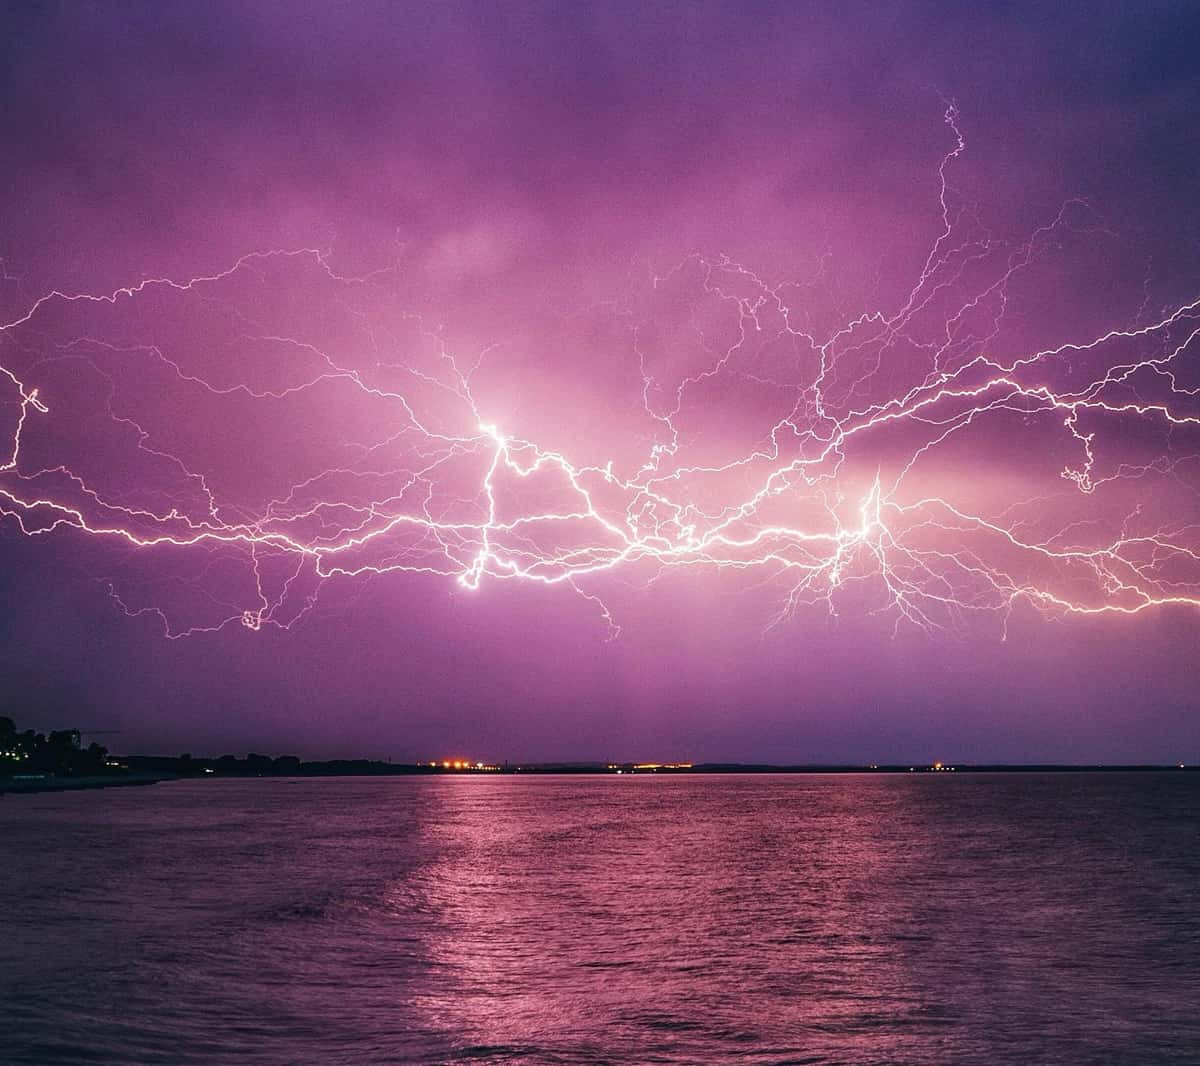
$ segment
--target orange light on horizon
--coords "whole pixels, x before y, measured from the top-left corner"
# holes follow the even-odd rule
[[[453,759],[433,760],[428,762],[428,766],[435,769],[462,771],[482,771],[495,772],[501,769],[501,765],[488,763],[482,761],[462,758]]]

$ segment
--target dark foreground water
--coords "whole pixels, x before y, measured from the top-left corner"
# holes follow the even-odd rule
[[[0,1059],[7,1063],[913,1063],[1200,1063],[1200,776],[1166,775],[1004,775],[362,779],[181,782],[140,789],[0,799]]]

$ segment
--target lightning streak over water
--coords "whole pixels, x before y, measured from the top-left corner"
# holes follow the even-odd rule
[[[898,623],[936,630],[994,618],[1000,631],[1018,604],[1056,616],[1086,613],[1136,614],[1168,604],[1200,607],[1200,375],[1197,371],[1200,297],[1051,342],[1016,346],[1010,326],[1028,282],[1069,241],[1096,230],[1087,204],[1071,202],[1017,246],[994,239],[949,179],[965,147],[953,107],[945,115],[955,143],[940,165],[940,224],[910,290],[892,305],[831,317],[821,274],[779,284],[724,256],[690,255],[608,312],[622,341],[595,356],[623,376],[620,395],[575,389],[573,402],[605,404],[612,417],[579,409],[582,422],[612,421],[607,440],[552,440],[496,418],[527,383],[491,346],[464,355],[420,315],[398,313],[391,299],[395,270],[345,278],[321,249],[252,252],[222,271],[184,281],[155,277],[104,295],[53,291],[27,301],[0,326],[0,513],[7,527],[27,536],[72,535],[108,548],[104,585],[127,614],[155,614],[170,638],[232,625],[291,627],[313,609],[327,582],[402,572],[441,576],[470,591],[497,580],[561,586],[593,602],[613,635],[618,629],[606,595],[621,578],[646,588],[678,569],[737,572],[772,592],[766,626],[804,609],[892,611]]]

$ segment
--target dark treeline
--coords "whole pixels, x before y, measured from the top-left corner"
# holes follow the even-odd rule
[[[1174,766],[1023,765],[993,764],[942,765],[783,765],[732,763],[667,764],[602,762],[485,764],[462,760],[413,764],[363,759],[303,761],[296,755],[269,756],[252,752],[242,757],[228,754],[217,757],[169,756],[110,756],[106,747],[93,742],[84,747],[80,729],[62,729],[43,734],[32,730],[18,731],[12,718],[0,714],[0,777],[9,782],[1,791],[12,791],[22,787],[21,778],[51,775],[57,779],[77,779],[71,787],[84,784],[83,779],[104,779],[98,785],[187,777],[322,777],[501,773],[564,774],[644,774],[877,773],[881,774],[947,772],[1099,772],[1186,769],[1181,763]]]
[[[132,770],[180,777],[227,776],[252,777],[289,776],[385,775],[389,774],[433,772],[424,767],[361,759],[305,762],[295,755],[270,756],[251,752],[240,758],[231,754],[214,758],[193,756],[186,753],[179,756],[125,756],[122,761]]]
[[[691,765],[665,765],[593,762],[551,763],[507,763],[482,767],[467,763],[407,763],[362,759],[303,761],[292,755],[273,757],[251,753],[241,758],[229,754],[214,758],[182,756],[123,756],[122,761],[132,772],[170,777],[303,777],[489,774],[653,774],[659,776],[757,774],[932,774],[949,777],[957,773],[1137,772],[1185,769],[1181,766],[1042,764],[1038,765],[986,764],[957,765],[953,769],[940,765],[874,765],[702,763]]]
[[[6,716],[0,716],[0,776],[43,773],[61,776],[93,776],[119,772],[121,768],[108,758],[108,749],[96,743],[90,743],[86,748],[82,746],[80,731],[73,729],[55,730],[47,734],[38,733],[31,729],[19,732],[13,719]]]

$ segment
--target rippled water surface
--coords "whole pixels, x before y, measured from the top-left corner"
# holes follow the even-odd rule
[[[219,1063],[1200,1063],[1200,777],[1165,774],[452,778],[213,780],[96,793],[6,797],[0,803],[0,1059],[6,1062]]]

